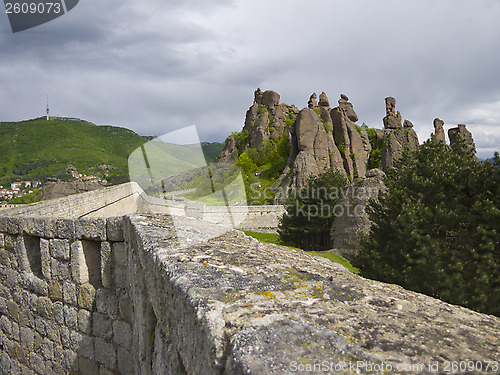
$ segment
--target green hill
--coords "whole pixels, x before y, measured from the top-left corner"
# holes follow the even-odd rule
[[[81,173],[89,174],[98,166],[104,164],[112,166],[108,180],[112,183],[118,183],[128,180],[127,158],[132,151],[146,142],[147,140],[130,130],[124,128],[109,126],[98,126],[82,120],[60,119],[52,119],[39,118],[31,120],[11,123],[7,122],[0,122],[0,184],[4,184],[18,180],[45,180],[49,177],[55,177],[64,180],[68,180],[67,166],[72,165]]]
[[[58,118],[47,120],[44,117],[20,122],[0,122],[0,185],[8,186],[10,182],[25,180],[39,180],[43,182],[50,177],[58,178],[64,181],[70,180],[67,167],[74,166],[80,173],[91,174],[98,171],[102,172],[97,166],[105,164],[114,167],[109,170],[110,176],[106,179],[112,184],[128,181],[129,177],[128,166],[128,157],[135,149],[154,138],[141,136],[130,130],[124,128],[111,126],[99,126],[82,120]],[[207,162],[211,162],[222,151],[222,144],[202,142],[202,146]]]

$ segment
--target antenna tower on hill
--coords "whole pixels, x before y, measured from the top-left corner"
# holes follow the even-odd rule
[[[46,118],[48,121],[50,117],[49,114],[49,109],[48,94],[47,97],[47,101],[46,114]]]

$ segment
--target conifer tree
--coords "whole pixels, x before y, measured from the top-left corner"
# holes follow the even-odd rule
[[[379,203],[372,203],[369,212],[373,223],[370,234],[363,241],[357,264],[365,276],[387,282],[399,284],[406,288],[487,313],[500,315],[500,158],[497,152],[493,163],[479,161],[463,142],[457,142],[451,148],[433,137],[422,145],[419,152],[405,153],[394,169],[388,172],[386,182],[388,190],[380,199]]]
[[[303,187],[292,191],[286,202],[286,212],[280,220],[278,231],[282,242],[311,251],[332,249],[331,232],[335,216],[336,206],[339,202],[340,194],[341,189],[348,183],[346,177],[336,170],[330,169],[316,177],[312,176],[308,179],[307,184]]]

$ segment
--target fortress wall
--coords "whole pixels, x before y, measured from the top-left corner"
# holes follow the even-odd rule
[[[123,269],[127,261],[127,247],[123,235],[123,218],[75,219],[22,217],[0,217],[0,294],[1,360],[0,373],[5,374],[64,374],[69,373],[98,374],[100,369],[128,374],[133,361],[132,348],[132,305]]]
[[[269,374],[326,372],[305,365],[349,366],[367,362],[380,366],[411,366],[407,373],[434,374],[437,363],[442,371],[447,361],[497,361],[500,356],[500,319],[446,303],[399,287],[362,278],[325,259],[287,248],[257,242],[238,231],[225,232],[215,223],[190,217],[178,217],[174,223],[169,215],[133,214],[119,217],[97,218],[67,218],[28,216],[0,216],[0,374],[193,374]],[[138,209],[157,203],[143,196],[138,202]],[[176,239],[180,234],[190,246],[180,246]]]
[[[235,227],[239,229],[260,232],[274,232],[278,226],[280,218],[286,210],[283,205],[270,205],[268,206],[230,206],[230,212],[233,216],[236,224]],[[186,205],[186,215],[192,217],[201,218],[218,223],[225,223],[228,219],[228,208],[225,206],[209,206],[197,204]]]
[[[92,191],[79,194],[42,202],[29,206],[19,207],[2,212],[3,215],[35,215],[47,217],[65,217],[69,218],[85,216],[90,217],[98,217],[117,216],[131,213],[138,212],[138,201],[141,191],[137,184],[133,183],[127,183],[111,187]]]

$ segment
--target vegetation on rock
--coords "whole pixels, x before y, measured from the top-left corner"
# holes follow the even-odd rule
[[[268,189],[274,184],[281,174],[286,165],[289,154],[290,144],[286,132],[280,139],[276,140],[270,138],[265,144],[260,146],[256,149],[251,147],[247,149],[239,155],[236,165],[241,169],[247,190],[247,202],[252,205],[271,204],[274,198],[274,192]]]

